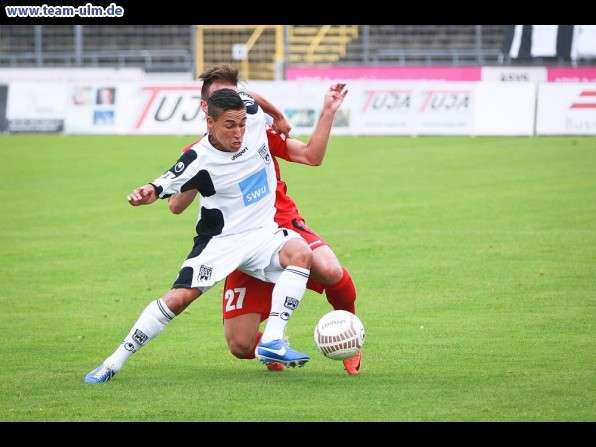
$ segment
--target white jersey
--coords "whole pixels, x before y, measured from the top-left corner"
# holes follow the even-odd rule
[[[267,139],[265,114],[249,95],[239,92],[246,105],[247,117],[246,129],[242,147],[238,152],[222,152],[211,145],[208,138],[203,138],[182,154],[175,165],[151,183],[157,188],[158,195],[161,199],[192,189],[198,189],[201,197],[201,205],[196,228],[198,235],[206,238],[236,234],[272,225],[277,226],[274,221],[275,207],[276,174]]]

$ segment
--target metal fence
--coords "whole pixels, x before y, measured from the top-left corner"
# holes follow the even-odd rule
[[[9,25],[0,27],[0,68],[17,67],[118,67],[143,68],[147,73],[163,72],[196,74],[198,56],[197,25]],[[387,65],[396,66],[419,65],[433,66],[446,65],[509,65],[515,63],[502,52],[505,25],[356,25],[359,33],[346,46],[335,65]],[[571,61],[535,59],[523,62],[527,65],[555,64],[568,66]],[[239,62],[230,54],[224,57],[230,64]],[[595,60],[578,61],[580,65],[595,65]],[[286,49],[284,63],[286,67],[292,64]],[[283,25],[286,29],[285,36],[293,34],[288,32],[288,27],[297,27],[301,25]],[[284,45],[289,48],[291,43],[286,41]]]

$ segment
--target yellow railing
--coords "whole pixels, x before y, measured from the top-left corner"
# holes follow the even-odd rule
[[[335,63],[345,56],[347,45],[358,36],[358,25],[201,25],[196,25],[196,73],[200,74],[207,67],[221,63],[228,63],[238,66],[241,79],[248,80],[283,80],[283,70],[286,63],[306,64]],[[286,43],[285,41],[284,28],[288,30]]]
[[[241,79],[247,80],[251,79],[268,80],[278,79],[281,75],[284,61],[284,44],[283,25],[196,25],[196,73],[200,74],[208,67],[220,63],[228,63],[238,66]]]
[[[293,63],[304,63],[308,64],[325,63],[333,63],[339,61],[341,57],[345,56],[347,46],[354,38],[358,37],[358,25],[327,25],[317,26],[293,25],[290,29],[288,42],[289,50],[288,62]]]

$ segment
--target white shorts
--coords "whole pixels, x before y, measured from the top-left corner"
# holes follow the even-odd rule
[[[192,251],[182,265],[177,278],[173,284],[173,288],[197,288],[204,293],[233,271],[238,269],[252,276],[265,281],[275,283],[283,269],[279,261],[279,251],[285,242],[294,238],[302,238],[302,236],[293,230],[273,226],[271,227],[223,237],[215,237],[201,242],[200,238],[195,236],[195,244]]]

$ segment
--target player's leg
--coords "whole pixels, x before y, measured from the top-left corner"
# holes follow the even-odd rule
[[[130,357],[162,332],[170,322],[195,300],[201,294],[200,290],[191,288],[181,289],[172,289],[162,298],[152,302],[145,308],[127,335],[118,347],[102,364],[86,375],[84,382],[89,383],[101,383],[110,380],[123,366]]]
[[[348,271],[342,267],[336,255],[328,245],[321,245],[313,249],[313,263],[311,269],[311,277],[307,288],[316,287],[316,282],[323,284],[327,300],[335,310],[345,310],[355,314],[356,290],[352,279]]]
[[[355,313],[356,290],[351,277],[346,269],[342,267],[337,257],[325,240],[311,228],[308,226],[302,217],[298,216],[288,222],[289,227],[299,234],[306,240],[313,252],[313,259],[310,276],[307,286],[307,288],[321,294],[325,289],[326,298],[335,310],[344,310]]]
[[[309,356],[292,349],[285,340],[285,330],[288,322],[304,295],[312,261],[312,252],[304,240],[295,232],[285,229],[278,229],[275,233],[275,237],[267,242],[263,239],[263,249],[250,262],[251,267],[246,271],[252,271],[252,274],[275,284],[272,295],[271,311],[267,320],[260,343],[257,348],[256,357],[264,363],[279,362],[287,366],[302,366],[309,360]],[[267,263],[263,265],[264,256],[269,253]]]
[[[226,279],[223,292],[222,311],[226,340],[232,354],[241,359],[254,359],[254,348],[260,335],[259,328],[262,321],[267,318],[271,307],[271,297],[274,284],[262,281],[238,270],[234,270]]]
[[[307,288],[318,293],[325,291],[326,298],[334,310],[344,310],[355,313],[356,290],[352,279],[348,271],[342,267],[337,257],[325,240],[306,224],[300,216],[290,221],[291,228],[302,236],[307,242],[313,251],[313,260],[310,277],[307,284]],[[344,369],[351,375],[359,375],[361,370],[362,351],[351,358],[343,360]]]
[[[261,318],[261,313],[248,313],[229,318],[224,320],[224,330],[227,342],[231,353],[236,357],[240,359],[255,359],[254,349],[257,339],[260,339],[260,333],[259,329]]]
[[[260,323],[268,317],[271,307],[271,300],[274,284],[263,281],[236,270],[226,278],[223,294],[222,311],[226,340],[232,354],[241,359],[254,359],[256,349],[262,335],[259,329]],[[265,364],[270,371],[283,371],[286,366],[277,362]]]
[[[354,284],[351,277],[346,269],[341,266],[335,254],[328,245],[321,245],[313,250],[313,264],[311,270],[311,280],[317,282],[316,277],[325,287],[325,294],[328,301],[335,310],[345,310],[355,314],[356,312],[355,308],[356,292]],[[362,359],[362,351],[359,351],[356,355],[348,359],[343,360],[344,368],[349,375],[357,375],[361,373]]]
[[[285,242],[280,251],[278,262],[284,269],[276,280],[272,295],[271,310],[262,337],[262,342],[268,342],[283,339],[287,323],[304,294],[312,260],[312,252],[302,238],[296,237]]]
[[[159,335],[174,318],[185,310],[194,300],[228,275],[231,270],[230,266],[239,265],[243,255],[240,250],[236,250],[240,237],[236,240],[232,239],[203,241],[196,243],[181,267],[171,289],[166,293],[162,299],[150,303],[141,314],[120,346],[98,367],[86,375],[84,382],[89,383],[99,383],[108,381],[122,368],[124,364],[131,356],[152,339]]]

